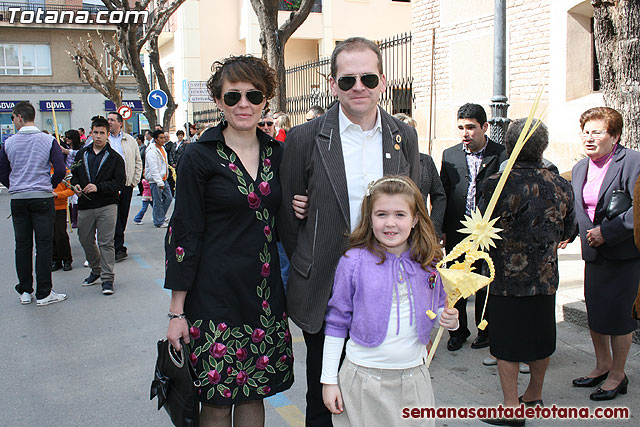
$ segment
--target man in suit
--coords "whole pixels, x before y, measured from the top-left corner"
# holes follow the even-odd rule
[[[124,122],[122,116],[116,112],[110,112],[107,116],[109,127],[109,144],[124,160],[125,165],[126,179],[125,185],[120,194],[117,207],[117,218],[114,238],[115,252],[115,260],[120,261],[127,257],[127,249],[124,245],[124,236],[134,187],[140,183],[143,166],[141,157],[137,142],[131,135],[126,133],[122,130]]]
[[[504,147],[487,137],[488,124],[485,109],[481,105],[468,103],[458,109],[457,117],[458,131],[461,142],[443,152],[442,164],[440,177],[446,193],[447,203],[443,227],[443,236],[447,253],[467,236],[457,231],[463,227],[460,221],[464,219],[464,215],[470,215],[475,209],[478,198],[477,189],[481,181],[499,170],[499,166],[507,157]],[[446,347],[451,351],[459,350],[470,334],[467,324],[466,299],[460,299],[455,306],[459,313],[460,328],[450,332],[450,338]],[[486,295],[486,288],[476,293],[475,315],[477,324],[479,324]],[[472,343],[472,348],[483,348],[489,346],[488,329],[479,330],[477,339]]]
[[[280,171],[284,202],[279,215],[279,234],[291,263],[287,294],[289,316],[303,330],[307,351],[307,392],[306,427],[331,426],[331,413],[324,407],[320,380],[324,339],[323,327],[325,312],[332,288],[335,269],[347,243],[346,234],[354,229],[358,223],[360,206],[368,184],[384,175],[394,174],[407,175],[417,182],[420,172],[416,130],[391,116],[377,106],[380,95],[386,88],[386,81],[382,68],[382,58],[378,45],[366,39],[357,37],[344,40],[332,52],[330,86],[333,94],[340,101],[322,116],[291,129],[288,135]],[[297,219],[289,204],[294,196],[307,192],[309,197],[308,218]]]

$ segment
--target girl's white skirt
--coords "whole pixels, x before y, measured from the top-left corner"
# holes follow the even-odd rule
[[[342,394],[344,405],[344,413],[337,415],[332,415],[333,427],[368,427],[383,426],[387,427],[420,426],[435,426],[435,421],[431,419],[414,419],[403,415],[411,413],[411,409],[418,408],[434,407],[434,397],[429,372],[425,365],[407,369],[379,369],[363,367],[350,362],[346,357],[339,373],[339,386]]]

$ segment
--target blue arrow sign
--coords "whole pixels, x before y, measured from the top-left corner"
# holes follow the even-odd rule
[[[163,90],[157,89],[150,92],[147,98],[148,102],[152,108],[157,109],[163,108],[167,104],[168,100],[167,94]]]

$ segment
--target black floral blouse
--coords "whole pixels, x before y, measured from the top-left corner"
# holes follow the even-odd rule
[[[225,143],[222,131],[224,127],[220,125],[205,132],[199,140],[186,148],[179,165],[176,186],[176,204],[165,239],[166,265],[165,288],[187,293],[184,309],[190,325],[191,345],[191,361],[201,380],[201,401],[216,405],[228,405],[244,401],[260,399],[290,388],[293,381],[293,357],[274,229],[275,218],[281,199],[281,189],[277,172],[282,155],[282,146],[257,129],[261,155],[257,178],[253,180],[233,151]]]
[[[495,240],[496,247],[491,249],[490,255],[495,265],[496,276],[489,288],[490,294],[505,296],[517,296],[550,295],[555,294],[559,282],[557,248],[559,242],[574,237],[577,224],[574,209],[574,198],[571,186],[564,178],[544,168],[543,163],[516,162],[502,192],[493,214],[493,218],[500,217],[495,226],[504,230],[499,233],[501,240]],[[500,178],[500,174],[494,174],[483,182],[478,207],[484,212]]]

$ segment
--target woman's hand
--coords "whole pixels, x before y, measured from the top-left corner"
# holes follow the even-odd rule
[[[604,244],[605,240],[601,232],[601,230],[600,225],[596,227],[591,229],[587,231],[587,236],[586,234],[588,244],[592,247],[598,247]]]
[[[292,205],[296,218],[301,219],[305,219],[308,215],[308,196],[304,195],[294,195],[292,202]]]
[[[458,328],[458,320],[459,314],[457,309],[453,308],[445,308],[442,313],[440,317],[440,325],[445,328],[449,330],[454,330]]]
[[[343,402],[341,392],[337,384],[323,384],[322,391],[323,402],[329,411],[333,414],[339,414],[344,411]]]
[[[183,318],[174,318],[170,320],[168,330],[166,336],[170,343],[178,352],[181,348],[179,340],[183,338],[185,343],[188,344],[190,340],[188,324],[187,320]]]
[[[569,242],[569,239],[566,240],[562,241],[561,240],[558,244],[557,248],[560,249],[565,249],[567,246]]]

